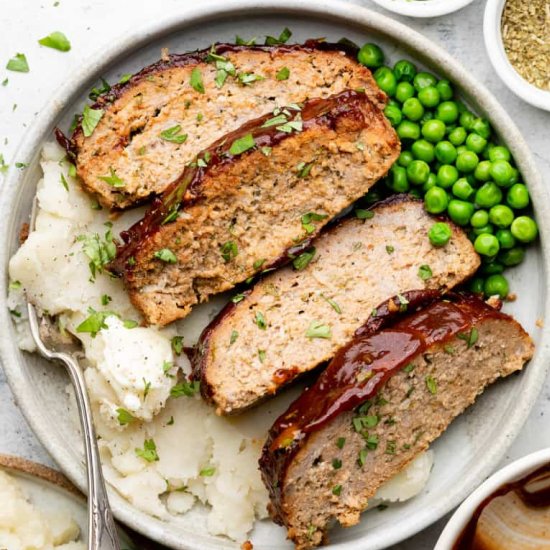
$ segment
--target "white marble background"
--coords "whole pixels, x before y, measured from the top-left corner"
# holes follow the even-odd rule
[[[137,25],[141,25],[160,12],[165,14],[171,10],[180,10],[187,0],[16,0],[0,0],[0,83],[7,77],[9,81],[6,87],[0,86],[0,151],[8,163],[17,161],[15,154],[18,143],[48,99],[83,61],[114,39]],[[522,131],[534,154],[543,175],[550,185],[550,114],[528,106],[509,92],[491,67],[483,44],[482,25],[485,0],[475,0],[469,7],[449,16],[425,20],[398,18],[442,46],[458,59],[483,83],[487,86],[507,109]],[[2,371],[0,369],[0,452],[22,456],[52,466],[53,461],[35,438],[18,409]],[[528,453],[550,445],[550,379],[546,384],[521,434],[504,459],[503,464]],[[444,519],[418,535],[393,548],[393,550],[428,550],[432,548],[444,524]],[[67,54],[38,46],[37,40],[54,30],[62,30],[71,39],[72,49]],[[17,52],[25,52],[32,72],[26,74],[4,71],[5,63]],[[384,11],[369,0],[349,0],[377,11]]]

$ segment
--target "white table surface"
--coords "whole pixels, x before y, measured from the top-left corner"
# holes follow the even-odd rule
[[[7,77],[9,81],[6,87],[0,86],[0,150],[7,162],[16,162],[16,149],[27,128],[48,99],[84,60],[115,38],[133,27],[141,25],[161,12],[165,15],[171,10],[181,10],[187,0],[60,0],[56,7],[54,0],[0,0],[0,83]],[[398,18],[445,48],[458,59],[482,82],[489,88],[507,109],[522,131],[536,158],[539,168],[550,185],[550,114],[528,106],[507,90],[491,67],[483,44],[482,25],[485,0],[475,0],[469,7],[449,16],[426,20]],[[2,371],[0,369],[0,453],[19,455],[51,466],[55,464],[34,436],[17,407]],[[521,434],[503,460],[503,464],[537,449],[550,446],[550,378],[546,384]],[[428,550],[432,548],[444,524],[443,520],[392,550]],[[72,48],[70,52],[64,53],[38,46],[37,40],[55,30],[63,31],[71,40]],[[24,74],[5,71],[3,67],[16,52],[25,52],[30,66],[30,73]],[[377,11],[384,11],[369,0],[350,0],[351,3],[364,5]]]

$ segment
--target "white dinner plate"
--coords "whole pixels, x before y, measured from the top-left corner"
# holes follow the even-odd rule
[[[517,301],[506,305],[506,311],[514,314],[530,333],[537,344],[536,355],[524,372],[489,388],[472,409],[459,418],[432,447],[435,451],[435,465],[428,484],[420,495],[408,502],[390,507],[382,513],[376,511],[365,514],[359,525],[349,529],[335,529],[331,534],[331,548],[351,550],[383,548],[407,538],[440,518],[457,505],[494,469],[521,428],[543,384],[549,357],[549,326],[536,327],[536,319],[546,319],[549,310],[547,280],[549,263],[550,199],[526,144],[510,117],[490,93],[444,50],[402,24],[358,6],[329,0],[225,0],[214,2],[181,2],[167,18],[160,13],[157,19],[99,52],[68,81],[35,121],[22,143],[15,158],[29,165],[25,171],[10,169],[0,200],[1,261],[4,268],[0,273],[0,288],[7,289],[7,261],[17,248],[20,225],[28,219],[31,202],[40,176],[39,157],[43,143],[51,139],[54,126],[68,127],[74,113],[81,110],[88,90],[97,82],[99,75],[116,82],[122,73],[132,73],[159,58],[161,47],[168,47],[172,53],[207,47],[215,41],[233,41],[236,34],[244,37],[278,35],[285,26],[293,31],[292,41],[299,42],[311,37],[326,37],[334,42],[344,36],[360,44],[370,40],[379,43],[392,61],[406,57],[455,83],[464,100],[477,112],[489,118],[498,134],[511,150],[531,192],[541,233],[540,243],[530,248],[525,263],[509,272],[512,290],[518,297]],[[0,354],[9,382],[21,409],[37,436],[69,478],[81,489],[85,489],[85,474],[80,438],[68,416],[69,402],[65,392],[67,381],[62,370],[18,349],[3,290],[0,305]],[[172,548],[202,550],[239,547],[228,539],[211,536],[188,523],[165,522],[139,511],[112,490],[111,501],[116,517],[134,529]],[[283,529],[266,520],[258,523],[251,537],[255,547],[264,550],[291,548]]]

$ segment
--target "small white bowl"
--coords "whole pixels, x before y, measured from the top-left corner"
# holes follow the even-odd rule
[[[474,0],[372,0],[377,4],[390,11],[406,16],[424,18],[440,16],[454,12],[469,4]]]
[[[484,17],[484,36],[487,52],[491,62],[496,72],[508,88],[523,100],[538,108],[550,111],[550,91],[544,91],[531,84],[521,77],[519,73],[514,69],[507,56],[504,49],[501,27],[502,14],[506,0],[488,0],[486,5]]]
[[[467,498],[455,512],[447,524],[438,540],[434,550],[452,550],[455,544],[478,507],[483,501],[504,485],[521,479],[550,462],[550,447],[530,454],[519,459],[498,471],[490,477],[476,490]]]

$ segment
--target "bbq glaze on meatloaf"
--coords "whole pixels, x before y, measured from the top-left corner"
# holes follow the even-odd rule
[[[306,268],[298,271],[289,266],[265,277],[237,304],[231,304],[202,334],[194,364],[195,377],[201,380],[201,390],[204,397],[214,404],[219,414],[234,414],[260,402],[300,375],[331,359],[336,351],[350,340],[357,329],[367,320],[374,308],[389,297],[415,289],[449,290],[474,274],[480,263],[471,243],[461,228],[451,224],[453,234],[450,242],[443,248],[432,247],[427,233],[436,220],[425,211],[422,202],[402,194],[372,207],[370,219],[348,218],[323,234],[315,241],[315,256]]]
[[[111,269],[123,276],[132,301],[150,324],[163,325],[186,316],[193,305],[207,300],[212,295],[229,289],[257,273],[279,265],[304,248],[326,223],[361,196],[381,177],[385,175],[399,154],[399,142],[395,132],[380,110],[361,92],[347,91],[326,99],[310,100],[301,108],[295,105],[280,109],[250,122],[205,150],[152,207],[143,219],[122,236],[126,243],[119,248]]]
[[[356,62],[356,50],[344,45],[310,41],[301,45],[255,46],[216,45],[209,49],[186,54],[172,55],[142,70],[125,83],[116,85],[107,93],[101,96],[92,107],[104,114],[90,137],[85,137],[81,123],[77,127],[71,140],[77,171],[85,188],[97,195],[102,205],[108,208],[122,209],[161,193],[182,173],[186,164],[210,144],[248,121],[281,106],[304,102],[313,98],[325,98],[348,89],[364,89],[375,105],[383,107],[386,98],[377,86],[369,70]],[[120,180],[115,187],[101,178],[116,175]]]
[[[358,523],[362,512],[380,485],[399,472],[444,431],[453,419],[464,411],[490,383],[520,370],[533,354],[533,344],[529,336],[514,319],[492,308],[474,296],[460,296],[451,301],[439,301],[380,330],[367,325],[346,348],[341,349],[314,385],[304,392],[275,423],[269,433],[260,462],[261,472],[271,499],[270,513],[275,521],[287,527],[289,537],[299,550],[315,547],[325,540],[328,526],[333,519],[347,527]],[[420,296],[409,296],[410,303],[426,301]]]

